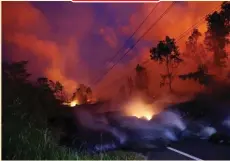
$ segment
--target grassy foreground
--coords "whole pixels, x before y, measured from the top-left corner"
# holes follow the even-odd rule
[[[143,157],[135,153],[118,151],[106,153],[101,154],[92,156],[92,155],[74,152],[69,149],[62,147],[58,146],[57,141],[53,136],[51,130],[47,126],[45,122],[39,121],[34,119],[34,117],[25,112],[22,112],[20,106],[13,105],[15,106],[11,106],[4,108],[3,115],[3,123],[2,127],[3,131],[3,138],[2,136],[3,144],[3,159],[7,159],[11,160],[12,159],[21,160],[25,159],[42,160],[50,160],[48,159],[57,160],[63,160],[61,159],[70,160],[80,160],[87,159],[87,160],[91,159],[120,160],[143,159]]]

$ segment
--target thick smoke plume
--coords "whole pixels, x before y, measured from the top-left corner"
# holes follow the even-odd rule
[[[130,36],[149,13],[155,4],[112,4],[104,5],[105,13],[98,18],[93,16],[98,12],[95,8],[90,5],[74,5],[61,2],[58,4],[63,6],[58,12],[50,13],[42,10],[42,2],[31,3],[27,2],[5,2],[2,4],[3,14],[2,20],[3,28],[3,41],[4,47],[9,46],[3,53],[4,58],[12,61],[29,60],[29,72],[36,77],[45,76],[52,80],[61,82],[68,93],[71,95],[74,91],[79,83],[83,83],[92,86],[94,94],[99,97],[110,99],[118,95],[119,88],[126,83],[128,76],[135,77],[135,69],[136,65],[149,58],[149,49],[154,46],[167,35],[171,37],[176,38],[183,32],[189,28],[201,18],[221,4],[221,2],[177,2],[169,13],[162,18],[159,22],[127,56],[126,60],[118,63],[115,68],[108,73],[98,84],[94,83],[97,78],[101,76],[104,71],[110,68],[116,61],[110,61],[110,59],[123,44],[125,39]],[[149,88],[151,95],[165,92],[159,86],[160,78],[160,74],[164,72],[164,67],[151,61],[147,68],[150,83]],[[158,7],[141,28],[134,37],[132,41],[136,41],[146,30],[162,13],[172,2],[160,2]],[[199,91],[200,87],[197,83],[190,81],[184,81],[176,80],[173,84],[174,88],[181,92],[188,93]],[[185,73],[196,70],[197,64],[188,59],[186,63],[182,64],[183,68],[178,69],[177,73]],[[185,42],[189,35],[188,34],[176,44],[180,47],[181,52],[184,52]],[[206,24],[205,22],[197,28],[202,32],[202,42],[206,29]],[[116,20],[111,24],[107,23],[108,15],[116,16]],[[131,47],[127,46],[124,50],[125,51]],[[49,18],[55,16],[55,20]],[[122,51],[119,56],[123,53]]]
[[[97,115],[89,111],[81,109],[76,109],[75,115],[78,123],[84,128],[89,129],[96,132],[102,132],[111,134],[115,139],[119,141],[120,146],[127,146],[131,143],[136,141],[137,145],[142,144],[139,146],[146,146],[152,142],[156,142],[152,146],[157,147],[159,140],[165,142],[178,141],[178,134],[184,131],[187,127],[186,122],[178,112],[166,110],[158,110],[158,113],[154,113],[154,105],[150,105],[145,103],[139,99],[134,99],[137,101],[133,101],[132,99],[133,103],[124,104],[123,109],[118,113],[114,112],[111,116],[106,115],[106,112],[101,114],[102,115]],[[110,148],[115,146],[114,144],[108,145],[109,143],[103,148]],[[143,109],[147,113],[141,113],[135,117],[136,113],[141,112]],[[130,107],[133,106],[133,108]],[[151,117],[147,116],[153,116]]]
[[[200,45],[198,50],[203,51],[202,44],[204,46],[203,42],[205,34],[207,30],[207,22],[203,18],[208,14],[220,9],[221,2],[177,2],[173,7],[168,14],[164,16],[150,32],[144,37],[142,41],[151,42],[147,45],[136,45],[139,54],[126,66],[126,70],[129,71],[127,75],[123,74],[124,72],[124,68],[119,70],[119,68],[115,69],[108,74],[101,83],[101,88],[97,91],[102,91],[102,89],[108,89],[104,92],[104,96],[108,93],[109,95],[114,94],[113,96],[116,96],[120,86],[125,85],[129,75],[135,80],[135,69],[136,65],[150,59],[150,55],[149,51],[150,47],[156,46],[157,41],[164,40],[165,36],[169,36],[177,40],[181,34],[191,28],[195,24],[198,22],[200,23],[196,27],[202,34],[198,41]],[[150,84],[149,85],[149,91],[152,95],[159,94],[166,92],[168,90],[165,88],[160,88],[160,83],[161,79],[160,75],[165,72],[165,67],[151,60],[148,65],[143,65],[147,70],[148,75]],[[186,55],[185,43],[188,39],[191,34],[192,30],[185,34],[183,38],[176,42],[182,55],[181,56],[184,61],[176,70],[176,74],[187,73],[197,70],[198,63]],[[147,16],[154,6],[156,4],[144,4],[140,6],[139,10],[131,15],[128,25],[122,27],[122,31],[128,35],[132,34],[141,22],[142,22],[143,18]],[[183,80],[175,79],[172,86],[177,91],[186,95],[190,94],[195,93],[201,90],[201,86],[196,82],[192,80],[188,80],[184,81]],[[150,25],[156,21],[156,20],[171,3],[172,2],[160,2],[153,13],[140,29],[135,36],[135,39],[137,39],[148,29]],[[207,52],[205,58],[205,62],[211,62],[213,53]],[[117,75],[121,75],[120,81],[116,81],[116,79],[112,77]],[[181,15],[186,15],[182,20]],[[105,88],[112,85],[113,83],[113,87],[109,88]],[[209,69],[210,72],[214,69]],[[230,49],[228,45],[227,50]],[[230,68],[226,68],[227,71]],[[205,54],[204,52],[201,54]]]
[[[84,110],[85,111],[77,110],[76,117],[82,127],[98,132],[105,133],[104,136],[108,134],[113,136],[114,140],[118,140],[118,143],[108,141],[104,144],[100,143],[93,145],[95,151],[99,151],[112,150],[122,148],[136,150],[144,148],[151,149],[158,148],[163,145],[166,146],[172,142],[179,142],[184,139],[209,139],[214,136],[224,132],[224,135],[229,135],[230,130],[229,121],[229,110],[222,105],[227,106],[224,98],[216,97],[228,91],[222,89],[219,93],[215,92],[214,94],[206,93],[194,97],[180,102],[169,103],[168,101],[160,104],[163,106],[156,110],[157,103],[147,103],[139,97],[140,98],[135,97],[127,102],[116,106],[121,106],[120,111],[110,111],[108,115],[107,112],[101,113],[100,115]],[[201,111],[200,106],[205,106],[204,116],[199,116],[199,112],[197,110]],[[133,145],[135,145],[136,149],[132,149]],[[211,98],[211,104],[209,103]]]
[[[160,113],[159,118],[157,121],[153,119],[154,120],[149,121],[144,119],[140,119],[136,117],[128,116],[118,116],[115,121],[117,125],[118,126],[114,126],[108,123],[110,122],[110,121],[104,117],[102,118],[98,118],[94,116],[88,112],[84,111],[78,111],[77,118],[77,120],[79,120],[81,126],[83,126],[83,127],[94,131],[98,131],[110,133],[114,136],[117,141],[118,139],[120,144],[125,145],[129,143],[132,138],[136,138],[138,141],[138,138],[142,140],[147,143],[143,143],[144,144],[148,144],[148,142],[154,141],[158,141],[159,139],[175,141],[177,140],[177,135],[176,137],[175,131],[171,130],[174,128],[178,129],[178,131],[185,129],[185,126],[183,122],[180,118],[180,117],[175,114],[171,112],[167,112],[161,115]],[[168,120],[170,119],[172,123],[173,121],[172,125]],[[131,137],[132,136],[129,135],[134,135]]]

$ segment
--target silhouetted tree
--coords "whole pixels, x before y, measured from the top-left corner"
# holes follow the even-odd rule
[[[55,84],[55,92],[58,91],[62,91],[63,90],[63,86],[58,80]]]
[[[41,89],[42,88],[44,91],[49,92],[53,95],[59,100],[63,102],[66,101],[66,96],[64,92],[64,88],[62,84],[58,81],[54,82],[54,81],[47,79],[49,78],[43,77],[39,77],[37,80],[37,82]]]
[[[135,71],[136,69],[136,77],[135,81],[137,89],[140,90],[147,90],[148,88],[148,78],[147,71],[144,67],[139,64],[137,64]]]
[[[213,52],[214,56],[214,64],[218,67],[224,67],[226,66],[226,62],[227,54],[225,48],[226,45],[229,44],[229,40],[228,38],[230,31],[230,3],[228,2],[223,2],[221,6],[221,8],[220,12],[215,11],[214,13],[208,15],[206,19],[207,23],[207,31],[205,34],[205,43],[209,51]]]
[[[77,87],[76,92],[73,93],[72,100],[77,99],[81,104],[85,104],[88,102],[86,101],[92,99],[92,92],[91,88],[84,85],[85,84],[80,84],[78,88]]]
[[[28,78],[31,74],[28,73],[26,69],[28,62],[29,61],[20,61],[18,62],[10,63],[4,62],[3,65],[3,77],[9,80],[14,81],[18,81],[18,83],[22,82],[26,83],[24,82],[28,81]]]
[[[134,83],[132,78],[130,77],[129,76],[127,81],[128,87],[128,91],[129,95],[131,95],[134,89]]]
[[[199,31],[198,29],[194,29],[192,33],[189,37],[187,41],[186,42],[186,52],[185,56],[186,56],[192,59],[199,64],[203,63],[204,59],[205,59],[206,53],[204,46],[200,43],[198,41],[199,39],[202,35]]]
[[[92,89],[89,87],[88,86],[86,90],[87,102],[90,103],[92,101],[93,97]]]
[[[180,79],[185,80],[190,79],[191,81],[191,79],[198,82],[200,85],[207,86],[213,81],[214,77],[214,76],[208,73],[208,68],[204,65],[199,65],[197,69],[197,71],[188,73],[189,74],[179,75],[179,77]]]
[[[55,95],[57,99],[61,100],[63,102],[67,101],[67,97],[64,91],[64,86],[58,81],[57,81],[52,85],[54,85],[53,90]]]
[[[23,100],[27,97],[26,95],[26,91],[30,88],[28,88],[30,85],[28,79],[30,75],[27,70],[26,68],[28,63],[27,61],[21,61],[17,62],[9,63],[7,62],[3,62],[2,67],[2,82],[3,102],[5,104],[14,104],[14,102],[19,102],[16,100],[20,100],[20,102],[25,101]]]
[[[166,72],[165,74],[161,74],[162,81],[160,82],[160,86],[165,86],[163,85],[167,84],[171,92],[172,90],[172,82],[174,77],[173,73],[173,69],[178,67],[179,63],[183,61],[182,60],[180,57],[180,53],[178,48],[176,45],[175,40],[167,36],[166,36],[165,40],[159,42],[156,47],[151,48],[150,50],[151,56],[150,54],[151,59],[165,65],[166,67]]]
[[[36,79],[38,80],[37,81],[39,85],[48,85],[48,78],[44,77],[40,77]]]
[[[41,106],[42,109],[43,107],[44,114],[51,115],[53,115],[56,111],[55,112],[56,107],[59,103],[58,99],[56,98],[54,89],[55,83],[51,80],[45,77],[41,77],[37,78],[37,93],[38,101]]]
[[[49,78],[44,77],[40,77],[38,78],[37,79],[37,83],[42,90],[46,91],[50,91],[51,93],[51,89],[49,85],[49,82],[52,82],[47,79]]]

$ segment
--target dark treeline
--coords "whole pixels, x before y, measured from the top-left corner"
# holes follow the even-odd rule
[[[76,139],[75,134],[76,136],[79,129],[76,123],[73,113],[74,108],[68,107],[61,104],[67,99],[64,93],[64,88],[58,81],[56,82],[44,77],[38,78],[36,82],[29,81],[30,75],[27,70],[28,61],[22,61],[20,62],[8,63],[4,62],[2,68],[2,86],[3,88],[2,93],[3,97],[2,104],[2,117],[3,115],[2,127],[3,131],[2,136],[3,144],[2,155],[3,159],[31,159],[35,160],[58,159],[58,160],[69,159],[73,160],[78,159],[98,159],[102,157],[99,155],[91,155],[86,152],[82,152],[81,148],[76,149],[76,146],[72,147],[78,141],[79,143],[77,147],[82,147],[83,140]],[[78,93],[74,92],[72,100],[76,98],[76,95],[80,95],[81,101],[85,103],[90,96],[92,96],[92,92],[90,88],[82,85],[76,89]],[[128,157],[134,159],[139,157],[134,154],[120,152],[116,154],[104,154],[103,158],[126,158]],[[83,105],[85,109],[89,106]]]
[[[205,38],[203,44],[198,42],[199,38],[202,36],[198,29],[194,29],[192,33],[186,42],[186,47],[185,56],[191,59],[197,63],[197,71],[193,71],[190,73],[179,75],[179,78],[183,80],[192,79],[196,81],[201,85],[206,86],[214,80],[214,76],[209,74],[208,66],[218,68],[221,73],[222,68],[226,67],[227,63],[227,56],[228,54],[225,47],[229,44],[230,22],[230,2],[223,2],[220,11],[216,11],[206,16],[207,31],[205,33]],[[174,68],[184,68],[178,64],[183,61],[181,58],[181,54],[177,45],[175,39],[166,36],[165,40],[159,42],[156,47],[150,49],[151,56],[150,54],[151,59],[160,63],[164,63],[166,67],[166,73],[161,75],[162,79],[161,85],[167,85],[172,92],[172,82],[177,76],[175,72]],[[205,58],[208,52],[212,54],[213,62],[209,64]]]
[[[150,49],[150,59],[164,66],[166,70],[161,75],[160,87],[168,86],[170,92],[174,91],[173,86],[173,81],[178,78],[182,80],[187,80],[189,79],[198,82],[201,86],[206,87],[215,80],[217,76],[220,76],[220,74],[224,74],[223,70],[227,65],[228,60],[227,57],[228,54],[226,50],[227,45],[229,45],[230,21],[230,2],[223,2],[220,7],[220,11],[216,11],[208,15],[205,20],[207,27],[207,31],[202,35],[197,28],[194,28],[191,34],[186,42],[186,48],[183,53],[180,51],[175,39],[168,36],[166,36],[164,40],[159,41],[158,44]],[[129,94],[135,88],[136,88],[142,91],[148,92],[148,87],[149,83],[148,74],[146,71],[146,68],[150,68],[138,64],[136,68],[136,76],[133,78],[129,77],[128,80],[127,90]],[[186,73],[177,73],[177,68],[183,68],[182,62],[186,64],[186,61],[182,59],[183,56],[196,63],[197,65],[197,70]],[[218,74],[211,74],[210,69],[216,69]],[[199,41],[202,36],[204,36],[204,41],[202,42]],[[206,59],[208,57],[212,57],[212,62]],[[125,86],[123,86],[121,91],[126,91]],[[154,71],[158,69],[150,69]]]
[[[28,61],[20,61],[11,63],[3,62],[2,67],[2,108],[3,130],[3,158],[6,159],[59,159],[65,159],[69,157],[76,159],[76,155],[72,154],[69,150],[58,147],[59,141],[65,134],[66,128],[71,127],[73,123],[72,108],[63,105],[63,102],[68,101],[68,99],[65,94],[63,85],[60,82],[51,80],[45,77],[40,77],[34,82],[29,80],[31,74],[28,73],[27,68]],[[91,89],[87,87],[87,93],[92,93]]]
[[[3,71],[2,75],[3,91],[3,110],[9,106],[17,104],[23,105],[24,109],[36,115],[39,115],[38,118],[45,116],[49,116],[53,115],[57,112],[56,107],[60,104],[66,99],[64,96],[63,87],[60,82],[56,82],[43,77],[37,79],[37,82],[32,82],[28,80],[31,74],[28,73],[27,68],[27,61],[22,61],[20,62],[8,63],[4,62],[2,67]]]

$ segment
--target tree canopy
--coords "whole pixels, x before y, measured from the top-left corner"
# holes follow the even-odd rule
[[[156,47],[151,48],[150,51],[150,58],[155,61],[165,65],[166,67],[166,72],[165,74],[161,74],[162,80],[160,83],[160,86],[165,86],[163,85],[168,84],[170,91],[172,91],[172,82],[174,77],[173,73],[173,69],[178,67],[179,63],[183,62],[182,61],[182,59],[180,57],[180,53],[178,47],[177,45],[176,47],[176,43],[174,39],[169,37],[170,36],[166,36],[165,40],[159,41],[159,42]]]
[[[209,51],[213,52],[214,56],[213,57],[213,63],[218,67],[224,67],[226,66],[226,62],[227,54],[225,47],[230,42],[228,37],[230,32],[230,3],[228,2],[223,2],[221,6],[221,10],[219,11],[220,12],[216,11],[206,17],[207,25],[207,31],[205,34],[205,43]]]
[[[193,61],[198,63],[199,64],[204,63],[204,61],[206,57],[206,52],[205,48],[202,43],[199,43],[198,41],[202,35],[199,30],[195,28],[192,32],[193,33],[189,36],[187,41],[186,42],[186,47],[185,56],[186,56],[192,59]]]
[[[136,73],[135,81],[136,87],[138,90],[147,90],[148,88],[148,82],[149,84],[148,76],[147,72],[145,67],[144,67],[139,64],[137,64],[136,69],[135,67]]]
[[[207,86],[211,83],[212,80],[213,82],[214,76],[208,73],[208,69],[205,65],[201,64],[202,65],[198,65],[197,70],[198,71],[188,73],[188,74],[179,75],[179,78],[183,80],[192,80],[197,81],[200,85]]]

